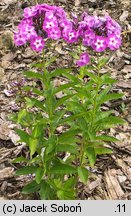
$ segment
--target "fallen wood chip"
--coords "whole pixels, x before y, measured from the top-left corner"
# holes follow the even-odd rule
[[[127,177],[129,180],[130,182],[131,178],[131,168],[121,159],[117,159],[116,162],[118,166],[120,166],[123,172]]]
[[[94,190],[94,189],[100,185],[101,183],[101,178],[98,179],[92,182],[86,187],[85,188],[86,192],[89,194],[91,194]]]
[[[13,176],[14,168],[11,167],[7,167],[1,170],[0,171],[0,180],[4,180],[6,178],[11,178]]]
[[[117,179],[116,170],[114,169],[110,169],[107,171],[105,171],[104,178],[106,188],[107,192],[108,195],[110,200],[117,200],[121,199],[121,198],[124,194],[124,193]]]

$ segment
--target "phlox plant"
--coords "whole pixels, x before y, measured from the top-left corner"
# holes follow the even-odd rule
[[[78,183],[88,184],[89,172],[90,168],[96,163],[97,155],[113,153],[107,142],[117,142],[116,138],[108,135],[108,130],[118,124],[123,124],[124,122],[121,118],[117,117],[113,114],[113,110],[103,110],[102,105],[110,100],[114,100],[122,97],[121,93],[111,93],[111,87],[116,81],[112,78],[110,74],[102,74],[101,69],[109,60],[102,57],[105,50],[110,50],[114,51],[120,47],[121,43],[121,28],[118,23],[111,18],[107,13],[105,16],[91,16],[85,12],[79,17],[72,13],[70,19],[66,14],[63,8],[44,4],[37,4],[39,5],[25,8],[22,20],[18,26],[18,31],[14,33],[14,41],[17,46],[28,45],[36,52],[42,53],[42,59],[37,63],[32,65],[32,70],[23,72],[27,79],[33,79],[35,84],[38,79],[41,87],[39,89],[38,85],[29,86],[25,85],[25,81],[21,86],[21,91],[27,92],[24,97],[21,97],[22,105],[18,112],[12,118],[19,126],[16,130],[21,142],[25,143],[29,150],[29,157],[19,157],[12,162],[24,164],[22,168],[16,171],[16,175],[32,175],[32,181],[23,188],[23,193],[27,194],[37,192],[41,199],[78,199]],[[75,58],[76,66],[59,68],[52,70],[50,66],[53,61],[57,60],[54,56],[50,58],[46,58],[48,55],[47,51],[53,40],[60,41],[64,40],[73,49],[69,54]],[[67,82],[55,88],[53,79],[61,77],[66,79]],[[58,99],[57,94],[62,91],[64,96]],[[90,57],[89,53],[96,57]]]

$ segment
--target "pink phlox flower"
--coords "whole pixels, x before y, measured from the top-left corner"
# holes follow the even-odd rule
[[[27,18],[21,19],[23,20],[19,23],[18,28],[20,29],[21,28],[25,25],[33,25],[33,21],[31,16],[30,18],[25,19]]]
[[[37,34],[34,27],[35,26],[25,25],[19,30],[23,33],[21,34],[27,35],[25,36],[27,41],[28,40],[29,40],[34,37],[37,37]]]
[[[26,34],[22,32],[19,30],[19,31],[14,33],[14,41],[16,46],[20,46],[25,44],[27,42],[26,35]]]
[[[56,18],[57,16],[59,19],[63,18],[61,19],[66,19],[66,14],[63,8],[59,7],[57,7],[55,11]]]
[[[37,14],[38,8],[39,7],[33,6],[31,7],[26,7],[24,10],[24,16],[25,18],[29,18],[35,16]]]
[[[43,29],[48,32],[48,30],[52,29],[53,28],[58,27],[58,23],[56,19],[52,20],[54,19],[45,19],[43,23]]]
[[[99,16],[94,16],[94,24],[93,28],[97,28],[101,27],[105,22],[106,24],[106,18],[104,17],[99,17],[101,16],[97,17]]]
[[[53,22],[55,20],[56,22],[56,17],[55,17],[53,12],[51,10],[50,12],[46,12],[45,15],[45,19],[49,19],[50,20],[54,19]]]
[[[66,31],[68,29],[72,29],[73,27],[73,26],[72,22],[66,19],[64,20],[65,19],[61,20],[60,24],[59,22],[60,26],[61,27]]]
[[[95,51],[99,52],[103,52],[107,47],[107,39],[104,37],[100,36],[96,36],[93,43],[92,42],[92,47]]]
[[[122,33],[121,32],[121,28],[119,24],[115,21],[112,19],[110,18],[112,17],[108,17],[106,25],[107,30],[108,34],[112,34],[116,32]]]
[[[90,62],[90,58],[88,54],[88,53],[85,52],[80,55],[80,59],[76,62],[77,65],[81,67],[86,65]]]
[[[52,28],[54,29],[50,29],[50,31],[48,33],[48,37],[54,40],[60,39],[61,35],[61,32],[59,28]]]
[[[44,49],[44,43],[45,45],[43,38],[39,36],[36,37],[31,39],[33,40],[30,41],[30,45],[32,49],[33,50],[38,52],[42,51],[43,47]]]
[[[91,46],[93,43],[95,38],[95,34],[92,30],[88,29],[90,30],[86,30],[84,34],[83,43],[84,46]]]
[[[78,39],[82,37],[83,39],[84,35],[84,30],[80,28],[79,27],[76,33],[76,38]]]
[[[94,23],[94,17],[92,16],[86,15],[88,16],[85,16],[83,20],[83,24],[84,26],[89,28],[92,27],[93,27]]]
[[[64,30],[62,31],[63,39],[69,43],[73,43],[77,41],[77,37],[75,36],[77,36],[76,31],[71,29],[66,29],[68,30]]]
[[[107,40],[108,44],[108,46],[111,50],[115,50],[119,48],[121,44],[121,39],[115,36],[117,35],[113,34],[111,35],[109,35]]]

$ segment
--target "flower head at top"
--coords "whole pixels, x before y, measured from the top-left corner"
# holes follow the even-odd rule
[[[62,7],[45,4],[37,4],[36,6],[28,7],[24,9],[23,18],[18,26],[18,32],[14,32],[14,40],[16,45],[19,46],[26,44],[30,44],[31,48],[37,51],[41,51],[47,39],[58,40],[61,38],[65,40],[68,44],[78,43],[82,42],[84,46],[89,47],[98,52],[102,52],[108,48],[112,50],[118,49],[121,45],[121,29],[120,25],[107,14],[103,16],[98,16],[96,15],[92,16],[85,12],[82,14],[80,18],[72,12],[70,19],[66,14],[65,10]]]

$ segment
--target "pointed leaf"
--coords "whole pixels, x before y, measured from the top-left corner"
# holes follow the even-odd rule
[[[47,182],[43,180],[43,182],[41,184],[40,191],[39,192],[41,200],[48,200],[55,199],[54,196],[54,191],[53,190]]]
[[[59,87],[58,87],[54,90],[54,94],[55,94],[68,88],[75,86],[77,83],[76,82],[72,82],[70,83],[64,84]]]
[[[113,142],[120,141],[116,138],[111,136],[103,135],[99,135],[101,136],[97,136],[96,139],[96,140],[100,140]]]
[[[21,156],[19,157],[18,157],[11,161],[13,163],[28,162],[28,159],[25,158]]]
[[[29,140],[31,136],[23,130],[19,129],[16,129],[17,134],[20,136],[21,141],[27,144],[28,145],[29,144]]]
[[[68,152],[74,154],[78,154],[77,145],[75,144],[58,144],[56,147],[56,152]]]
[[[92,167],[93,167],[96,161],[96,156],[95,151],[93,147],[89,147],[86,149],[86,153],[88,157],[89,162],[91,166]]]
[[[101,68],[106,65],[106,64],[109,60],[109,58],[101,58],[98,63],[98,67]]]
[[[98,101],[99,104],[102,104],[106,102],[111,100],[115,100],[120,98],[124,95],[121,93],[122,94],[118,93],[110,93],[112,94],[108,94],[104,96],[99,100]]]
[[[27,166],[22,168],[18,170],[17,170],[15,174],[18,175],[23,175],[32,174],[36,172],[37,168],[38,167],[32,166]]]
[[[33,181],[31,182],[24,187],[22,191],[22,193],[26,194],[33,193],[39,190],[40,186],[39,183],[38,185],[35,181]]]
[[[82,183],[83,182],[85,184],[86,184],[88,179],[89,173],[89,171],[84,167],[78,167],[78,175]]]
[[[110,154],[114,152],[111,150],[111,149],[103,147],[97,147],[99,148],[95,148],[95,153],[99,155],[104,154]]]
[[[29,141],[30,155],[31,156],[36,152],[38,143],[38,139],[36,139],[30,138]]]
[[[44,170],[42,168],[38,167],[35,174],[35,179],[37,184],[39,184],[41,182],[44,172]]]
[[[52,167],[49,171],[49,173],[62,175],[67,174],[73,174],[77,172],[76,168],[75,168],[72,166],[66,164],[62,164],[58,163],[60,164],[54,164],[56,165]]]
[[[59,190],[57,191],[57,195],[60,200],[75,200],[75,194],[74,190],[69,189],[71,190],[69,191]]]
[[[35,72],[31,71],[28,71],[24,72],[25,76],[29,78],[33,78],[40,79],[40,80],[44,78],[43,77],[42,74]]]
[[[75,185],[77,180],[76,179],[75,177],[71,177],[65,182],[64,183],[64,188],[65,190],[70,188],[74,188]]]
[[[46,109],[43,103],[45,103],[38,100],[35,98],[28,98],[26,97],[25,99],[28,106],[28,107],[32,107],[35,106],[45,111],[46,111]]]
[[[74,96],[76,94],[71,94],[73,95],[67,95],[58,100],[58,101],[55,106],[54,109],[56,109],[60,106],[64,104],[63,103]]]
[[[68,68],[59,68],[55,70],[50,74],[51,79],[53,77],[55,77],[61,75],[63,75],[68,72],[72,71],[72,69]]]

